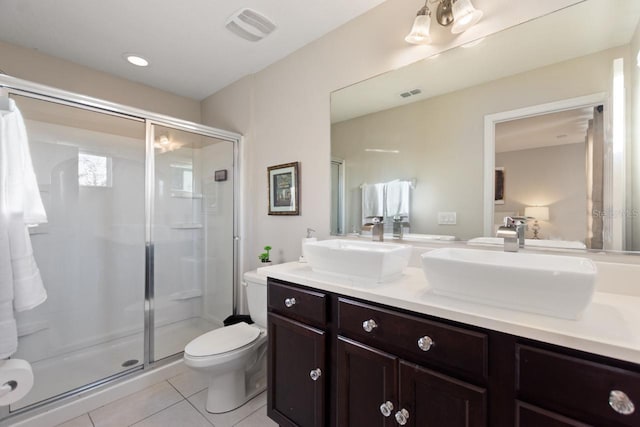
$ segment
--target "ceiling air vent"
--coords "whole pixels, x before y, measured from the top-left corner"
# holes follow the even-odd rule
[[[236,35],[248,41],[256,42],[262,39],[271,33],[276,29],[276,25],[268,18],[256,11],[248,8],[244,8],[235,12],[227,21],[225,25],[227,29]]]
[[[411,96],[417,95],[422,93],[422,91],[421,90],[416,88],[416,89],[411,90],[401,93],[400,96],[404,98],[407,98]]]

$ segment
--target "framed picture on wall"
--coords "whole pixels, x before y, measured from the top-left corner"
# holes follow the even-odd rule
[[[299,196],[300,192],[299,181],[299,162],[295,162],[268,167],[268,199],[269,203],[268,212],[269,215],[300,215],[299,204]]]
[[[494,175],[495,181],[494,190],[495,188],[494,199],[494,204],[501,205],[505,203],[505,172],[504,167],[496,167]]]

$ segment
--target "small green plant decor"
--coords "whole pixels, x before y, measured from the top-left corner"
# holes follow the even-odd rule
[[[260,254],[259,257],[260,261],[263,263],[269,263],[271,262],[270,257],[270,250],[273,248],[270,246],[265,246],[264,248],[265,252]]]

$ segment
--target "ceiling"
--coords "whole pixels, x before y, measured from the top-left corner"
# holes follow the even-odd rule
[[[546,114],[498,123],[495,127],[495,149],[496,153],[546,147],[566,144],[585,143],[589,120],[593,119],[593,107],[587,107]]]
[[[171,0],[59,0],[53,1],[31,0],[0,0],[0,41],[32,49],[101,71],[187,97],[200,100],[243,77],[261,70],[386,0],[194,0],[186,2]],[[259,42],[249,42],[234,35],[225,28],[226,21],[236,10],[247,7],[254,9],[272,20],[278,28],[271,34]],[[149,60],[150,66],[143,68],[130,65],[123,58],[124,53],[136,53]]]

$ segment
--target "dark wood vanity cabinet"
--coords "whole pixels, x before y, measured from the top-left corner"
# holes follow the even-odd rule
[[[480,427],[487,425],[486,406],[486,389],[461,380],[447,374],[474,379],[482,385],[487,377],[487,334],[470,331],[433,321],[345,298],[337,298],[337,327],[338,331],[337,360],[337,425],[398,426]],[[353,420],[368,420],[363,425]]]
[[[640,366],[514,336],[303,287],[270,278],[268,287],[269,335],[268,415],[282,426],[387,427],[402,425],[420,427],[531,427],[640,426],[640,402]]]
[[[327,333],[324,329],[326,325],[326,296],[322,293],[298,289],[287,285],[270,282],[268,294],[268,353],[267,357],[268,369],[268,397],[267,408],[268,416],[274,420],[281,426],[296,426],[325,427],[327,418],[326,402],[327,388]]]

